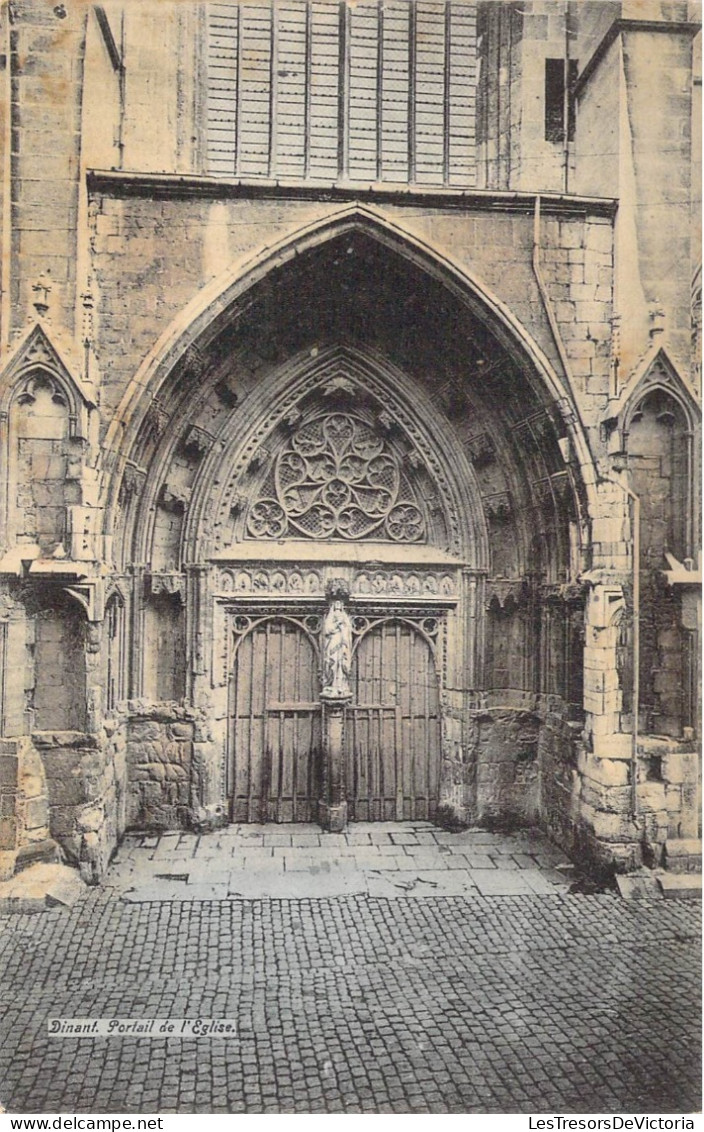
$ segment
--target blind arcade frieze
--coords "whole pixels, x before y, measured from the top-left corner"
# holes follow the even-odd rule
[[[233,567],[219,570],[213,581],[216,596],[221,600],[279,597],[321,598],[324,592],[326,569],[311,569],[304,566],[297,567],[254,565],[246,569]],[[391,598],[409,598],[415,601],[437,600],[454,604],[458,599],[460,586],[457,571],[424,569],[382,569],[368,567],[349,571],[351,597],[360,599]],[[339,573],[340,567],[334,569]]]

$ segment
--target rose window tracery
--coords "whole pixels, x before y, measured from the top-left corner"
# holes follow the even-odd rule
[[[371,537],[386,538],[398,542],[418,542],[424,540],[426,533],[423,513],[414,501],[413,494],[395,453],[369,423],[348,413],[337,412],[309,420],[293,433],[270,467],[261,492],[249,509],[246,522],[247,533],[253,538],[274,539],[286,537],[362,539]]]

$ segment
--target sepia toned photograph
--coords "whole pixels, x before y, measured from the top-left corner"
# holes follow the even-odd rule
[[[535,1114],[606,1114],[604,1128],[693,1129],[701,1106],[701,6],[684,0],[5,0],[0,9],[0,1111],[6,1114],[142,1114],[129,1128],[166,1129],[175,1114],[519,1114],[526,1129]]]

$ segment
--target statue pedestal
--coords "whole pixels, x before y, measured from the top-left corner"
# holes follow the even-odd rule
[[[322,710],[323,770],[323,795],[319,803],[319,820],[323,828],[330,832],[343,832],[347,823],[347,806],[345,784],[344,737],[345,709],[351,698],[350,695],[339,696],[324,692],[321,694]]]

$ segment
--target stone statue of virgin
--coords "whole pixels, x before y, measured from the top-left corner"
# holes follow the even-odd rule
[[[351,663],[351,645],[352,631],[351,620],[342,600],[337,599],[332,601],[324,622],[323,694],[330,697],[346,698],[351,695],[349,680]]]

